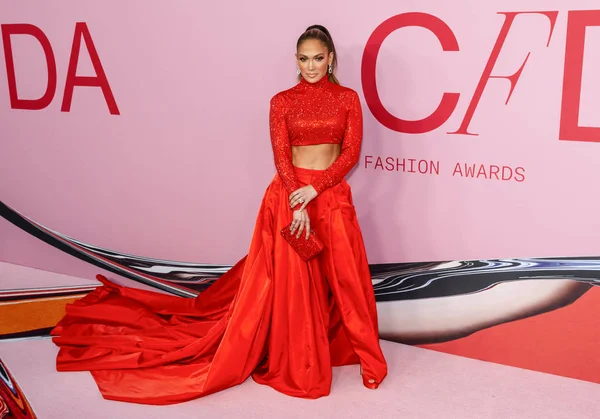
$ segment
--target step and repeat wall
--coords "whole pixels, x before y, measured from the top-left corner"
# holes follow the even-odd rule
[[[0,52],[0,261],[89,278],[99,271],[122,283],[193,297],[246,254],[262,194],[275,173],[268,128],[269,98],[296,83],[295,43],[308,25],[320,23],[329,28],[337,47],[340,82],[360,93],[365,125],[360,161],[348,177],[368,252],[378,304],[381,338],[471,357],[599,382],[600,254],[600,201],[596,192],[600,142],[600,7],[595,0],[557,1],[380,1],[376,4],[333,0],[317,5],[269,0],[253,2],[63,2],[59,5],[0,4],[1,43]]]

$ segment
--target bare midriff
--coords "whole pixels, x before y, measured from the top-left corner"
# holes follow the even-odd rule
[[[316,145],[294,146],[291,147],[292,153],[292,161],[293,165],[300,168],[316,170],[325,170],[333,164],[340,154],[341,148],[340,144],[318,144]]]

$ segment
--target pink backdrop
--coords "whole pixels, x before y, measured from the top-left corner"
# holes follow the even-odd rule
[[[365,133],[361,161],[350,179],[371,263],[535,256],[597,255],[600,203],[595,192],[600,143],[560,140],[561,115],[577,106],[570,100],[562,110],[568,11],[599,8],[596,0],[558,1],[381,1],[373,4],[330,1],[311,7],[299,2],[264,1],[239,3],[165,2],[66,2],[57,5],[0,4],[0,24],[32,24],[48,38],[55,58],[57,83],[53,100],[43,110],[21,110],[11,106],[4,43],[0,51],[0,200],[43,225],[84,242],[123,252],[170,260],[232,264],[245,254],[262,194],[274,172],[268,133],[268,104],[271,96],[295,82],[294,42],[305,27],[315,22],[327,25],[337,42],[341,82],[357,90],[363,102]],[[378,94],[385,109],[398,118],[419,120],[433,113],[445,92],[460,94],[455,111],[439,128],[418,135],[399,132],[386,126],[364,98],[375,95],[368,82],[369,53],[362,62],[370,37],[385,20],[406,12],[428,13],[444,21],[456,38],[459,51],[443,51],[434,33],[418,26],[393,31],[380,46],[376,70]],[[101,88],[75,86],[69,112],[61,112],[76,23],[85,22],[120,114],[112,116]],[[15,35],[10,37],[19,99],[37,99],[43,97],[49,77],[42,47],[33,36]],[[600,128],[600,26],[586,29],[579,125]],[[558,15],[520,14],[515,17],[490,75],[507,77],[516,71],[531,53],[506,105],[511,83],[502,77],[488,80],[467,129],[478,136],[447,134],[459,130],[507,17],[499,12],[531,11],[558,11]],[[16,236],[24,234],[3,220],[0,224],[0,260],[53,269],[56,253]],[[523,182],[453,176],[456,163],[524,168]],[[375,165],[377,157],[435,161],[439,176],[382,170]],[[83,40],[75,73],[80,77],[97,75]],[[76,272],[82,263],[65,256],[59,265],[62,273]],[[549,44],[551,21],[556,18]],[[589,134],[600,142],[596,130]]]

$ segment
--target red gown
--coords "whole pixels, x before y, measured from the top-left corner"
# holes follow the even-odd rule
[[[316,398],[330,394],[333,366],[361,363],[365,380],[372,379],[380,383],[387,374],[387,365],[379,345],[376,306],[364,245],[352,201],[350,188],[343,178],[358,160],[362,138],[362,114],[358,95],[352,90],[333,83],[325,77],[314,85],[303,80],[295,86],[274,96],[271,102],[270,123],[272,144],[277,172],[262,200],[248,254],[195,300],[120,286],[103,279],[104,285],[67,307],[66,315],[52,331],[53,340],[58,347],[57,366],[58,371],[90,370],[104,398],[146,404],[171,404],[204,396],[244,382],[248,377],[288,395],[306,398]],[[307,207],[313,228],[326,247],[319,256],[304,263],[279,233],[293,219],[288,199],[290,192],[311,183],[319,194]],[[329,169],[321,171],[295,168],[292,164],[290,145],[306,145],[341,142],[341,154]]]

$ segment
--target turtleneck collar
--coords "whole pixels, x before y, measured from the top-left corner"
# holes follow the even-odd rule
[[[312,83],[308,82],[304,77],[301,77],[300,84],[308,88],[322,88],[326,87],[331,84],[331,83],[327,74],[326,75],[322,77],[318,82]]]

